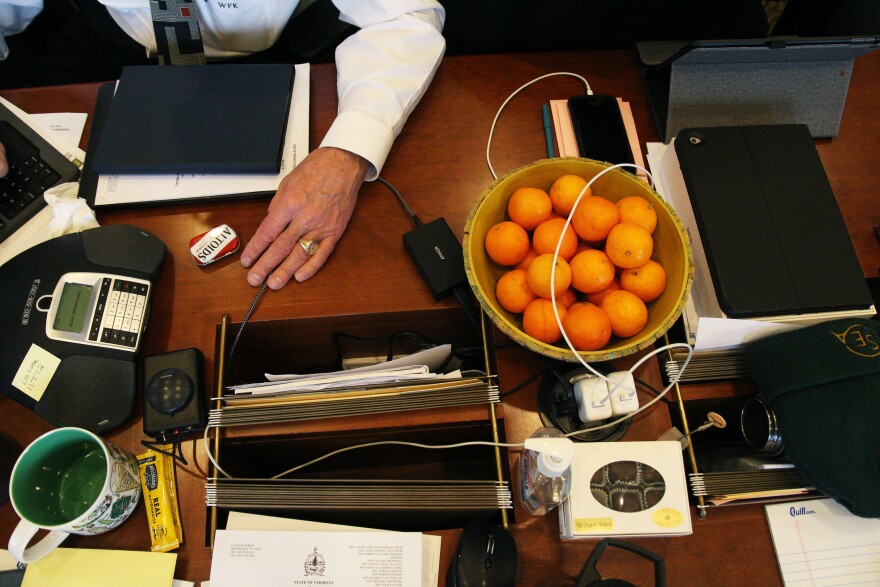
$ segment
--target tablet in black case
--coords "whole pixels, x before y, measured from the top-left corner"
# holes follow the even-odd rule
[[[102,174],[121,173],[278,173],[291,98],[295,66],[288,64],[215,64],[186,66],[131,66],[123,70],[91,163],[92,170]]]
[[[681,130],[674,142],[720,307],[729,318],[746,318],[863,309],[872,306],[872,297],[830,185],[806,125],[770,125],[761,126],[694,128]]]

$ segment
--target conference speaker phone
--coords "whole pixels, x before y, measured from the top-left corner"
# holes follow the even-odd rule
[[[166,255],[166,245],[149,232],[131,225],[116,225],[97,228],[48,240],[27,250],[0,267],[0,328],[4,333],[3,349],[0,353],[0,391],[57,426],[76,426],[101,434],[119,425],[132,416],[136,390],[136,359],[147,323],[154,283]]]

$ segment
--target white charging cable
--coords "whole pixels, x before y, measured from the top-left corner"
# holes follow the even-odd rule
[[[566,72],[555,72],[540,76],[524,84],[517,89],[502,103],[495,116],[491,125],[486,148],[486,161],[493,179],[497,179],[497,175],[490,161],[490,148],[496,124],[503,110],[512,99],[523,90],[537,82],[555,76],[566,76],[573,77],[580,80],[584,84],[585,90],[587,95],[592,95],[593,93],[587,80],[582,76],[574,73]]]
[[[631,375],[648,359],[660,353],[673,348],[685,348],[689,352],[680,371],[672,378],[666,388],[656,397],[636,410],[608,423],[578,430],[565,436],[572,436],[614,426],[642,412],[660,400],[677,382],[693,356],[693,348],[685,343],[673,343],[655,349],[636,362],[626,373]],[[636,164],[624,163],[610,166],[600,172],[590,179],[582,189],[574,203],[559,237],[552,259],[550,281],[552,287],[555,283],[556,265],[564,236],[570,225],[573,216],[584,195],[591,190],[592,185],[602,176],[614,169],[626,167],[632,167],[644,172],[653,186],[654,182],[652,174],[646,169]],[[555,288],[551,287],[551,299],[554,316],[563,338],[574,356],[588,371],[605,381],[609,386],[609,391],[605,397],[600,403],[609,399],[614,391],[619,388],[632,393],[637,391],[623,384],[624,378],[610,379],[587,363],[576,349],[564,330],[556,302]]]
[[[450,449],[468,446],[481,446],[515,448],[524,447],[524,443],[498,443],[487,441],[471,441],[442,445],[429,445],[405,441],[393,441],[389,440],[366,443],[345,447],[332,451],[314,459],[291,468],[269,478],[273,480],[279,479],[297,471],[339,454],[358,449],[376,446],[389,445],[409,446],[426,449]],[[210,449],[208,438],[209,429],[214,427],[206,427],[203,438],[204,448],[207,457],[216,470],[224,476],[231,479],[235,478],[220,467]]]
[[[661,352],[674,348],[684,348],[689,352],[681,368],[665,389],[653,399],[636,410],[610,422],[565,434],[565,438],[614,426],[644,411],[663,398],[670,389],[676,384],[688,365],[693,355],[693,347],[684,343],[673,343],[656,349],[647,354],[634,364],[627,373],[631,375],[646,361]],[[428,449],[448,449],[469,446],[484,446],[514,448],[522,448],[526,443],[499,443],[484,441],[473,441],[444,445],[430,445],[401,441],[379,441],[370,443],[355,445],[339,449],[275,475],[270,479],[277,479],[321,461],[341,453],[361,448],[384,445],[402,445]],[[490,160],[490,147],[496,124],[504,108],[521,91],[539,81],[554,76],[570,76],[583,81],[587,95],[593,94],[589,84],[583,76],[568,72],[555,72],[540,76],[519,87],[504,101],[494,117],[490,130],[486,150],[486,161],[493,179],[498,179]],[[636,168],[646,173],[653,187],[653,177],[647,169],[634,164],[617,164],[604,169],[589,181],[579,194],[566,221],[555,249],[551,269],[550,283],[555,284],[555,268],[564,235],[570,224],[572,216],[585,193],[599,177],[613,169],[627,166]],[[555,292],[551,286],[551,300],[556,321],[570,350],[587,370],[611,385],[605,399],[609,398],[618,387],[635,394],[636,390],[621,384],[623,377],[613,381],[592,367],[582,358],[565,333],[556,305]],[[208,441],[208,434],[211,427],[206,427],[203,438],[204,448],[208,459],[218,472],[230,479],[234,478],[219,466],[210,449]]]

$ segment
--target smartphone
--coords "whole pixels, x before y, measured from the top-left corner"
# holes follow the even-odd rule
[[[617,99],[608,95],[583,95],[571,97],[568,101],[569,110],[579,150],[580,156],[614,164],[635,163]],[[632,167],[621,168],[634,174],[637,170]]]

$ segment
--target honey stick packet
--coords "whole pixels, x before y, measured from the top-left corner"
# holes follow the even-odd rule
[[[164,552],[178,548],[183,542],[183,534],[180,520],[178,498],[176,491],[175,464],[171,455],[148,449],[147,452],[137,456],[139,472],[150,531],[153,552]],[[158,447],[170,453],[171,445]]]

